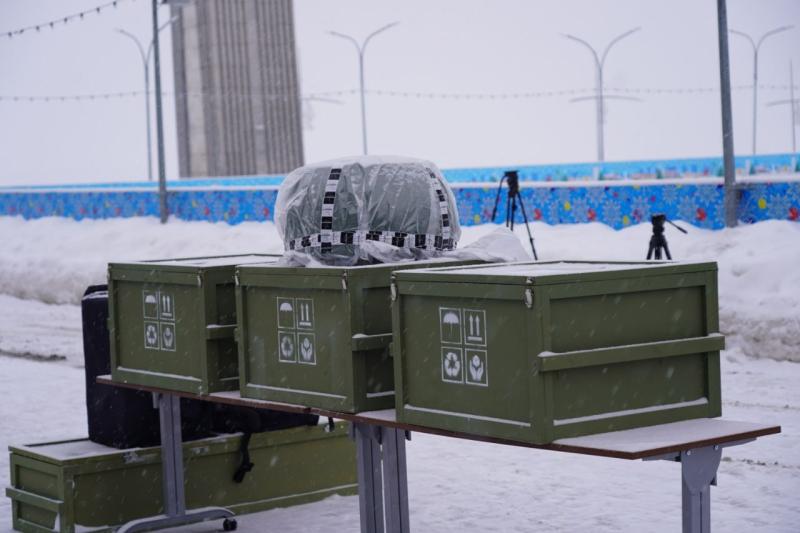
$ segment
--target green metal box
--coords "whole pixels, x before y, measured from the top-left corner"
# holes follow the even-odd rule
[[[5,492],[12,501],[13,529],[28,533],[63,533],[111,531],[129,521],[163,513],[160,447],[118,450],[82,439],[78,440],[11,447],[11,486]],[[227,507],[238,515],[317,501],[334,494],[348,495],[357,493],[354,443],[348,438],[346,424],[338,423],[332,433],[325,432],[322,426],[296,428],[252,435],[249,448],[254,467],[239,484],[232,480],[240,460],[239,448],[241,435],[233,434],[184,443],[186,508],[193,509],[212,506]]]
[[[236,327],[235,284],[235,265],[276,260],[278,256],[252,254],[242,255],[115,263],[109,264],[109,330],[111,342],[111,362],[112,376],[115,381],[201,394],[237,389],[238,385],[238,363],[234,332]]]
[[[621,263],[555,262],[505,264],[395,272],[393,318],[397,419],[403,422],[487,437],[543,444],[557,439],[703,417],[721,416],[719,354],[725,340],[719,333],[716,263]]]
[[[240,388],[242,397],[298,404],[344,412],[358,412],[392,407],[394,401],[394,379],[389,347],[392,340],[390,284],[392,272],[399,269],[413,269],[442,265],[473,264],[478,261],[453,261],[433,260],[388,264],[347,267],[282,267],[274,265],[244,265],[237,268],[237,300]]]

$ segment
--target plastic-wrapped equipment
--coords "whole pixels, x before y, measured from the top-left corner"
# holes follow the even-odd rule
[[[451,189],[436,166],[428,161],[400,157],[364,156],[328,161],[305,166],[291,172],[281,184],[275,207],[275,222],[289,257],[294,252],[301,252],[324,264],[333,265],[351,265],[376,262],[390,262],[434,257],[442,252],[455,249],[460,233],[456,203]]]

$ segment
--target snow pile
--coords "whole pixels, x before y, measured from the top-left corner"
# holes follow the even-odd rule
[[[0,251],[0,293],[57,304],[69,303],[78,304],[83,293],[88,285],[106,283],[108,263],[136,260],[221,255],[256,252],[283,254],[283,246],[272,223],[245,223],[233,226],[224,223],[190,222],[173,219],[165,226],[153,217],[142,218],[75,221],[71,219],[53,217],[26,221],[20,217],[0,217],[0,233],[3,237],[3,245]]]
[[[273,223],[244,223],[236,226],[175,220],[162,227],[155,218],[118,219],[77,221],[61,218],[50,218],[26,221],[18,217],[0,217],[0,233],[3,237],[3,246],[0,250],[0,294],[58,304],[77,304],[87,285],[105,282],[107,262],[118,261],[259,252],[264,253],[282,253],[281,240]],[[728,357],[743,355],[800,361],[800,224],[784,221],[768,221],[721,231],[703,230],[684,224],[690,232],[685,236],[667,225],[666,235],[674,258],[681,260],[710,260],[719,262],[719,284],[721,329],[728,337]],[[599,223],[551,226],[537,222],[531,226],[541,260],[581,259],[598,260],[641,260],[645,256],[651,232],[650,224],[642,224],[618,231]],[[461,247],[489,234],[497,226],[487,225],[462,228]],[[515,231],[524,246],[528,246],[524,227],[518,226]]]
[[[80,307],[70,304],[50,305],[34,300],[21,300],[0,293],[0,354],[4,354],[39,360],[67,360],[73,366],[83,367],[82,319]]]

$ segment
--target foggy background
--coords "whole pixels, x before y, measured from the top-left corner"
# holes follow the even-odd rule
[[[357,55],[351,44],[326,34],[331,29],[360,39],[387,22],[400,21],[399,25],[377,36],[366,49],[366,89],[453,94],[493,94],[578,89],[589,95],[594,88],[594,65],[588,50],[560,35],[571,32],[602,50],[611,38],[638,25],[643,29],[614,46],[606,60],[605,87],[635,89],[698,89],[719,88],[716,5],[714,0],[633,1],[427,0],[294,0],[296,35],[303,96],[358,88]],[[129,0],[82,21],[8,38],[4,32],[94,7],[100,0],[0,0],[0,129],[0,185],[146,179],[144,96],[77,102],[13,102],[5,96],[52,96],[144,90],[142,63],[133,41],[114,32],[114,28],[126,29],[147,43],[151,36],[150,0]],[[431,159],[444,168],[593,161],[595,154],[595,102],[569,103],[570,96],[493,99],[391,97],[372,94],[366,97],[370,153],[406,155]],[[721,155],[719,91],[708,92],[675,94],[636,94],[643,102],[610,101],[607,108],[606,161]],[[728,0],[728,26],[758,37],[774,27],[792,23],[799,27],[766,40],[759,53],[759,84],[780,87],[759,89],[758,152],[763,153],[789,152],[792,146],[788,106],[766,107],[767,102],[788,98],[789,60],[800,72],[800,3],[790,0]],[[360,153],[361,141],[358,94],[326,95],[341,102],[304,102],[304,149],[307,162]],[[752,49],[744,39],[730,35],[735,145],[737,156],[751,153],[752,93],[752,75]],[[164,97],[167,178],[178,178],[173,96]],[[163,91],[173,91],[170,29],[161,32]],[[169,8],[160,7],[160,22],[169,20]]]

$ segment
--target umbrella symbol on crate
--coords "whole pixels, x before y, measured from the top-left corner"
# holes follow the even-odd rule
[[[473,381],[481,381],[484,373],[484,368],[483,363],[478,355],[474,355],[471,359],[469,369],[470,375]]]
[[[455,377],[459,375],[461,368],[460,369],[461,364],[460,359],[455,352],[448,352],[445,356],[444,367],[445,373],[450,377]]]
[[[292,305],[288,302],[284,302],[280,304],[279,311],[283,312],[287,312],[292,313],[293,309]]]
[[[306,361],[311,361],[313,354],[313,346],[308,338],[304,338],[300,347],[300,351],[302,358]]]
[[[447,331],[451,337],[460,336],[460,318],[458,314],[451,311],[447,311],[442,318],[442,323],[447,326]]]

